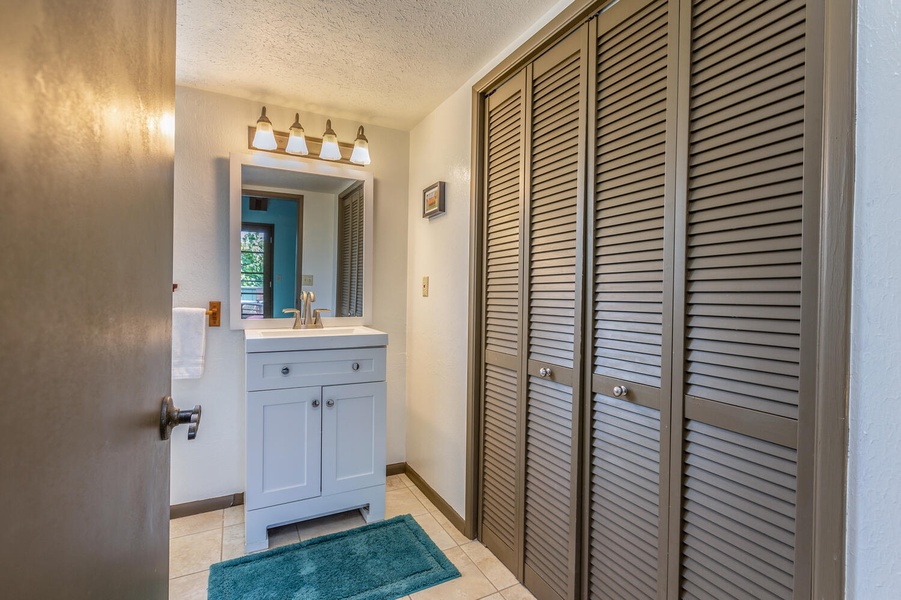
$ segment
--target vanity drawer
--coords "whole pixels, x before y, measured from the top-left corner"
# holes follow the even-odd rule
[[[247,354],[247,390],[252,391],[299,387],[382,381],[386,379],[386,351],[384,347],[372,347],[351,349],[253,353]]]

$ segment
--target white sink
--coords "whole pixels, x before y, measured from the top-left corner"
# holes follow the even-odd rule
[[[386,333],[363,326],[353,326],[351,327],[327,327],[320,329],[269,329],[245,330],[246,352],[261,352],[328,349],[382,346],[387,346],[388,338]]]

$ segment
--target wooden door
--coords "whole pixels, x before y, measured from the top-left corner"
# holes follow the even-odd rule
[[[512,571],[521,575],[516,551],[521,545],[519,480],[519,408],[522,336],[520,331],[521,315],[522,227],[524,174],[522,167],[525,143],[524,125],[525,73],[520,72],[486,99],[485,176],[483,281],[484,327],[482,334],[484,353],[482,376],[481,450],[479,460],[480,482],[479,515],[479,538]]]
[[[0,486],[2,490],[0,596],[21,599],[64,598],[165,599],[168,593],[169,443],[161,439],[159,427],[161,400],[170,393],[171,355],[173,168],[174,141],[170,126],[174,112],[175,0],[125,0],[88,9],[82,4],[6,3],[0,23],[0,53],[4,57],[0,108],[7,122],[0,144],[0,236],[5,249],[0,271],[4,289],[0,296],[0,394],[4,408],[0,441]],[[172,435],[187,435],[183,426]]]
[[[570,597],[574,591],[577,521],[570,516],[577,512],[578,427],[580,386],[582,262],[585,185],[584,187],[587,71],[585,56],[588,29],[583,27],[535,60],[527,72],[527,128],[525,240],[523,319],[522,385],[526,394],[520,417],[520,434],[523,445],[522,479],[523,509],[523,581],[539,599]]]
[[[686,75],[680,86],[682,165],[677,193],[676,285],[673,383],[669,595],[696,598],[807,598],[811,597],[813,420],[820,392],[813,383],[820,365],[817,360],[818,281],[821,196],[822,126],[823,3],[744,0],[718,3],[687,1],[680,35],[684,38],[681,69]]]
[[[386,429],[386,384],[382,382],[356,384],[323,387],[322,446],[322,493],[327,495],[384,484],[386,479],[385,465],[386,457],[385,433]]]
[[[540,598],[567,598],[574,592],[577,524],[570,516],[577,509],[576,487],[579,447],[577,397],[580,388],[582,259],[584,213],[585,109],[587,27],[580,29],[537,59],[487,99],[484,284],[485,304],[480,519],[480,538]]]
[[[246,505],[249,510],[282,504],[319,496],[321,491],[322,403],[320,386],[248,392],[246,412],[247,426],[247,462]]]
[[[678,14],[677,3],[664,0],[622,0],[596,19],[592,94],[594,115],[592,179],[594,183],[593,222],[590,233],[591,287],[588,297],[592,312],[590,419],[586,427],[585,515],[586,519],[585,596],[602,600],[663,598],[665,592],[668,441],[665,431],[669,416],[673,279],[671,253],[674,229],[675,72],[676,58],[674,37]]]

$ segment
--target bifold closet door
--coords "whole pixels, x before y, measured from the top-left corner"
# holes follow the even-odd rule
[[[485,147],[484,332],[480,522],[480,539],[542,600],[570,598],[576,593],[577,527],[578,411],[574,409],[579,392],[581,314],[583,237],[587,67],[585,57],[588,27],[583,27],[543,54],[487,98]]]
[[[521,72],[486,99],[485,174],[484,180],[483,303],[484,309],[481,431],[479,521],[479,538],[512,572],[517,572],[517,550],[522,544],[520,481],[519,464],[520,428],[521,352],[523,347],[521,331],[521,289],[523,254],[522,242],[524,182],[523,162],[525,143],[525,73]]]
[[[666,534],[668,440],[660,434],[669,418],[672,324],[672,243],[674,234],[675,108],[675,41],[678,5],[664,0],[622,0],[596,18],[593,82],[593,225],[590,237],[592,334],[590,413],[586,427],[587,436],[585,488],[586,505],[584,597],[601,600],[655,599],[665,594]]]
[[[546,52],[531,65],[527,78],[529,100],[528,125],[526,240],[524,339],[528,340],[523,359],[526,392],[522,433],[524,440],[524,499],[523,582],[540,600],[572,597],[576,589],[577,528],[578,409],[580,361],[582,318],[581,304],[584,237],[584,190],[587,89],[587,27],[583,27]]]
[[[822,3],[799,0],[695,0],[686,3],[681,33],[686,39],[680,97],[684,165],[677,213],[682,221],[676,247],[676,284],[673,419],[669,597],[709,599],[781,599],[810,598],[812,417],[815,411],[816,336],[822,99]]]

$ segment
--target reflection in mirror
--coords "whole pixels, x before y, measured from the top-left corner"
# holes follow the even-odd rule
[[[351,323],[364,324],[367,295],[367,253],[372,246],[366,235],[372,228],[366,221],[371,201],[371,174],[351,167],[310,164],[302,160],[238,154],[232,156],[231,182],[232,228],[231,256],[232,284],[232,328],[290,327],[294,316],[283,313],[285,309],[303,309],[298,297],[305,291],[316,294],[312,309],[325,309],[326,324]]]
[[[283,309],[295,307],[295,297],[299,294],[297,284],[302,275],[302,262],[303,196],[244,188],[242,192],[241,237],[241,317],[259,319],[283,315]]]

